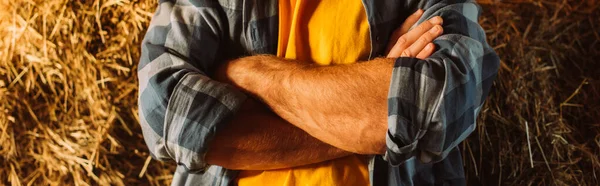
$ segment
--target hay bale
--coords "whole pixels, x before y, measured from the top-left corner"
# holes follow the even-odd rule
[[[138,126],[136,99],[137,90],[136,65],[139,55],[141,39],[156,5],[155,0],[97,0],[93,1],[43,0],[5,1],[0,1],[0,115],[0,184],[13,185],[167,185],[172,177],[173,164],[150,160]],[[497,80],[479,120],[477,131],[462,146],[467,175],[471,184],[523,185],[528,184],[587,185],[599,185],[600,123],[597,118],[600,114],[600,69],[595,61],[600,57],[599,2],[592,0],[575,2],[560,0],[481,0],[485,13],[481,23],[486,30],[491,44],[501,56],[502,66]]]
[[[481,114],[477,131],[463,145],[464,159],[471,183],[506,185],[596,185],[600,184],[600,164],[598,157],[600,153],[600,111],[600,66],[595,62],[600,56],[599,1],[587,1],[575,2],[558,0],[548,1],[529,1],[516,3],[496,3],[484,6],[485,14],[481,23],[487,32],[489,41],[499,54],[502,62],[498,77],[486,105]]]
[[[33,184],[38,185],[88,185],[92,183],[103,185],[126,185],[146,183],[165,184],[169,182],[170,166],[154,163],[137,179],[149,157],[135,117],[137,112],[136,99],[136,65],[140,50],[139,44],[156,4],[153,0],[143,1],[112,0],[108,1],[30,0],[26,1],[1,1],[0,8],[1,61],[0,72],[0,163],[0,178],[8,178],[8,183],[15,185]]]

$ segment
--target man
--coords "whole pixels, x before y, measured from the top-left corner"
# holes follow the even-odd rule
[[[172,185],[431,185],[436,184],[465,185],[464,173],[457,145],[474,130],[476,118],[494,79],[499,65],[498,57],[485,40],[484,30],[478,25],[479,9],[475,2],[466,0],[346,1],[323,0],[319,1],[286,0],[272,1],[213,1],[182,0],[178,1],[161,1],[142,45],[142,54],[138,70],[140,87],[140,120],[146,142],[153,157],[160,160],[174,160],[178,165]]]

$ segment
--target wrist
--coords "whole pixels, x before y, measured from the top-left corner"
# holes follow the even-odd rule
[[[273,56],[263,55],[258,55],[256,56],[252,56],[236,59],[229,62],[225,67],[225,72],[228,80],[235,86],[249,93],[258,97],[262,97],[273,87],[278,87],[285,83],[294,71],[300,67],[300,64]]]
[[[224,82],[228,83],[248,94],[252,95],[255,93],[252,91],[254,83],[259,83],[259,81],[254,81],[252,77],[253,77],[255,72],[250,69],[249,67],[253,61],[245,58],[240,58],[228,62],[223,68],[223,72],[226,80]]]

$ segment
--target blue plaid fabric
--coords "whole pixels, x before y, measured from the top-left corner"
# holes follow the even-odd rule
[[[234,180],[237,172],[214,165],[208,165],[204,159],[208,145],[218,131],[224,130],[224,124],[236,112],[247,96],[231,86],[211,79],[216,67],[230,59],[248,55],[276,53],[278,28],[278,0],[243,1],[225,0],[214,1],[198,0],[161,0],[143,41],[142,52],[138,67],[139,89],[139,115],[145,141],[153,157],[159,160],[171,160],[179,164],[173,179],[172,185],[235,185]],[[370,28],[371,48],[370,59],[381,56],[392,32],[413,12],[419,8],[425,10],[424,15],[417,24],[437,15],[444,17],[444,34],[434,41],[438,50],[430,57],[424,60],[413,58],[397,58],[393,72],[388,97],[388,118],[387,151],[384,156],[374,155],[369,164],[371,185],[465,185],[461,156],[457,147],[475,128],[476,118],[496,76],[499,65],[498,56],[487,43],[484,31],[478,23],[481,8],[474,1],[464,0],[362,0],[366,11]]]

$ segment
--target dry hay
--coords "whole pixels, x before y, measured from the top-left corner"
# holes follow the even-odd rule
[[[161,163],[149,159],[136,118],[136,65],[139,54],[139,44],[156,4],[154,0],[111,0],[79,1],[57,0],[24,0],[18,1],[0,0],[0,105],[0,184],[13,185],[164,185],[169,183],[173,169],[172,163]],[[486,14],[481,22],[487,32],[490,42],[502,57],[502,66],[498,79],[481,115],[478,130],[462,146],[468,179],[473,184],[524,185],[528,184],[599,185],[600,123],[597,118],[600,114],[600,69],[593,59],[599,59],[600,41],[599,3],[593,0],[575,2],[559,0],[515,0],[511,1],[481,0]]]
[[[142,182],[168,183],[171,171],[164,169],[164,165],[153,163],[145,172],[141,170],[148,157],[136,120],[136,65],[139,54],[139,44],[155,5],[154,1],[111,0],[107,1],[29,0],[14,1],[2,0],[0,6],[0,34],[3,38],[0,42],[1,63],[0,70],[0,168],[0,183],[16,185],[60,185],[64,184],[85,185],[92,183],[103,185],[129,185]],[[142,179],[137,178],[142,171]]]
[[[558,0],[548,1],[529,1],[497,2],[493,4],[484,4],[484,18],[481,22],[488,35],[488,40],[501,57],[502,62],[498,78],[482,112],[477,130],[463,145],[464,160],[471,183],[483,183],[490,185],[600,185],[600,179],[600,88],[600,66],[597,62],[600,57],[600,1],[568,1]]]

